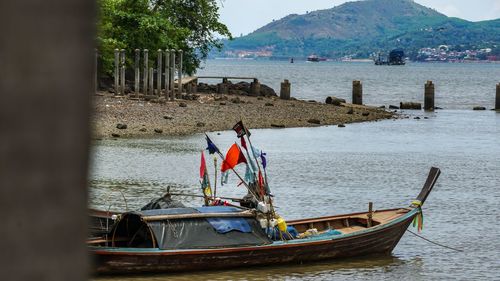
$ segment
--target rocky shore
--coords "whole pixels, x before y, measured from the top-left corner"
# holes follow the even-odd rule
[[[228,130],[241,118],[248,128],[274,128],[307,127],[326,125],[336,125],[343,126],[348,123],[380,120],[394,117],[394,113],[378,108],[336,102],[331,104],[299,100],[282,100],[271,94],[260,96],[247,96],[244,92],[223,94],[211,93],[199,93],[185,96],[181,99],[171,102],[161,98],[148,101],[115,96],[108,92],[101,92],[93,98],[94,113],[92,119],[93,139],[124,137],[141,137],[167,135],[184,135],[211,131]]]

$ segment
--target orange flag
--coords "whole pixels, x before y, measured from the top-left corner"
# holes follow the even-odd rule
[[[228,151],[226,155],[225,159],[222,164],[221,171],[224,172],[235,167],[237,165],[241,163],[247,163],[247,161],[245,157],[240,149],[237,144],[233,144]]]

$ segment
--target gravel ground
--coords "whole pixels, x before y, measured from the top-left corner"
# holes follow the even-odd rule
[[[395,114],[378,108],[348,104],[343,104],[339,106],[315,102],[298,100],[282,100],[276,97],[259,97],[213,94],[199,94],[198,100],[177,100],[173,102],[166,102],[162,99],[153,101],[135,100],[124,97],[113,97],[111,93],[103,92],[93,97],[94,113],[92,119],[93,139],[120,137],[140,137],[164,135],[186,135],[196,133],[231,129],[236,122],[242,119],[248,128],[269,128],[308,127],[326,125],[335,125],[384,119],[395,118]]]

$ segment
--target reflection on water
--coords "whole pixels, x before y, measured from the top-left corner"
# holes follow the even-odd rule
[[[278,212],[287,219],[291,219],[353,212],[366,210],[368,201],[374,202],[375,209],[407,206],[418,193],[431,166],[442,168],[442,175],[424,207],[425,219],[423,236],[466,251],[455,252],[432,245],[411,235],[405,235],[395,249],[393,258],[382,257],[301,265],[244,269],[218,272],[147,277],[141,280],[164,280],[174,278],[197,279],[268,280],[272,279],[285,280],[304,279],[308,280],[343,279],[358,280],[382,278],[420,280],[459,279],[466,276],[472,280],[497,278],[500,271],[500,236],[500,204],[500,159],[500,114],[490,111],[479,112],[446,110],[433,113],[413,112],[423,118],[419,120],[412,119],[355,124],[343,128],[333,127],[252,130],[252,142],[268,154],[268,173]],[[193,136],[150,139],[101,140],[95,143],[91,173],[91,202],[94,207],[124,210],[125,206],[121,193],[125,196],[129,210],[139,208],[166,191],[167,186],[178,192],[201,194],[198,180],[200,151],[207,147],[202,134]],[[236,198],[246,193],[232,175],[228,184],[217,189],[224,195]],[[223,151],[234,142],[234,131],[209,134]],[[202,205],[200,199],[181,198],[196,206]],[[207,157],[209,169],[213,171],[212,159]]]

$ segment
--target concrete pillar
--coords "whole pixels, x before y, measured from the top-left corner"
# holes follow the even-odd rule
[[[114,52],[114,67],[115,65],[114,72],[114,81],[115,95],[119,95],[120,91],[119,77],[120,75],[120,53],[119,49],[115,49]]]
[[[153,67],[150,67],[149,70],[149,83],[148,81],[149,86],[149,90],[148,95],[154,95],[154,71]]]
[[[362,89],[362,85],[361,81],[355,80],[353,81],[352,96],[352,103],[354,104],[361,105],[363,104],[362,97],[363,93]]]
[[[120,78],[121,84],[120,89],[121,89],[120,93],[121,95],[125,95],[125,83],[126,85],[125,79],[126,61],[125,55],[125,51],[126,50],[122,49],[120,51]]]
[[[280,98],[285,100],[289,100],[290,99],[291,91],[291,85],[289,82],[289,80],[285,79],[284,82],[281,83]]]
[[[175,70],[176,50],[172,49],[170,51],[170,79],[169,79],[170,81],[171,101],[174,101],[175,97],[175,84],[174,86]]]
[[[163,60],[162,55],[163,51],[160,49],[158,49],[157,52],[157,93],[155,93],[159,96],[161,96],[162,82],[162,64]]]
[[[143,59],[143,68],[144,66],[143,75],[143,94],[146,95],[148,94],[148,90],[149,88],[148,84],[149,80],[148,76],[149,72],[149,68],[148,63],[149,65],[148,51],[149,53],[148,49],[144,49],[143,54],[144,58]]]
[[[228,84],[228,78],[224,77],[222,81],[222,83],[227,84]]]
[[[94,56],[93,73],[93,86],[94,94],[97,94],[98,90],[98,50],[96,49],[94,49]]]
[[[179,58],[178,75],[178,91],[179,99],[181,96],[183,91],[182,84],[183,65],[183,51],[181,50],[179,50]]]
[[[135,71],[134,88],[135,96],[137,97],[139,96],[140,88],[140,49],[135,49],[135,63],[134,67]]]
[[[257,78],[253,80],[255,81],[251,82],[251,90],[250,94],[253,96],[258,96],[260,95],[260,91],[261,87],[260,83]]]
[[[495,106],[495,110],[500,110],[500,84],[499,82],[496,86],[496,97]]]
[[[424,98],[424,110],[434,110],[435,104],[434,105],[435,93],[435,89],[434,85],[432,81],[427,81],[425,85]]]
[[[170,96],[169,97],[170,92],[169,90],[170,82],[169,84],[170,72],[170,51],[167,49],[165,49],[165,57],[164,74],[165,96],[166,100],[169,100]]]
[[[88,171],[90,143],[90,99],[94,53],[94,10],[97,1],[79,0],[72,1],[58,0],[25,0],[21,1],[0,1],[0,25],[2,29],[0,36],[0,91],[1,95],[0,110],[0,212],[2,220],[0,231],[0,280],[11,281],[48,280],[53,281],[88,281],[89,261],[89,252],[86,244],[87,226]]]

